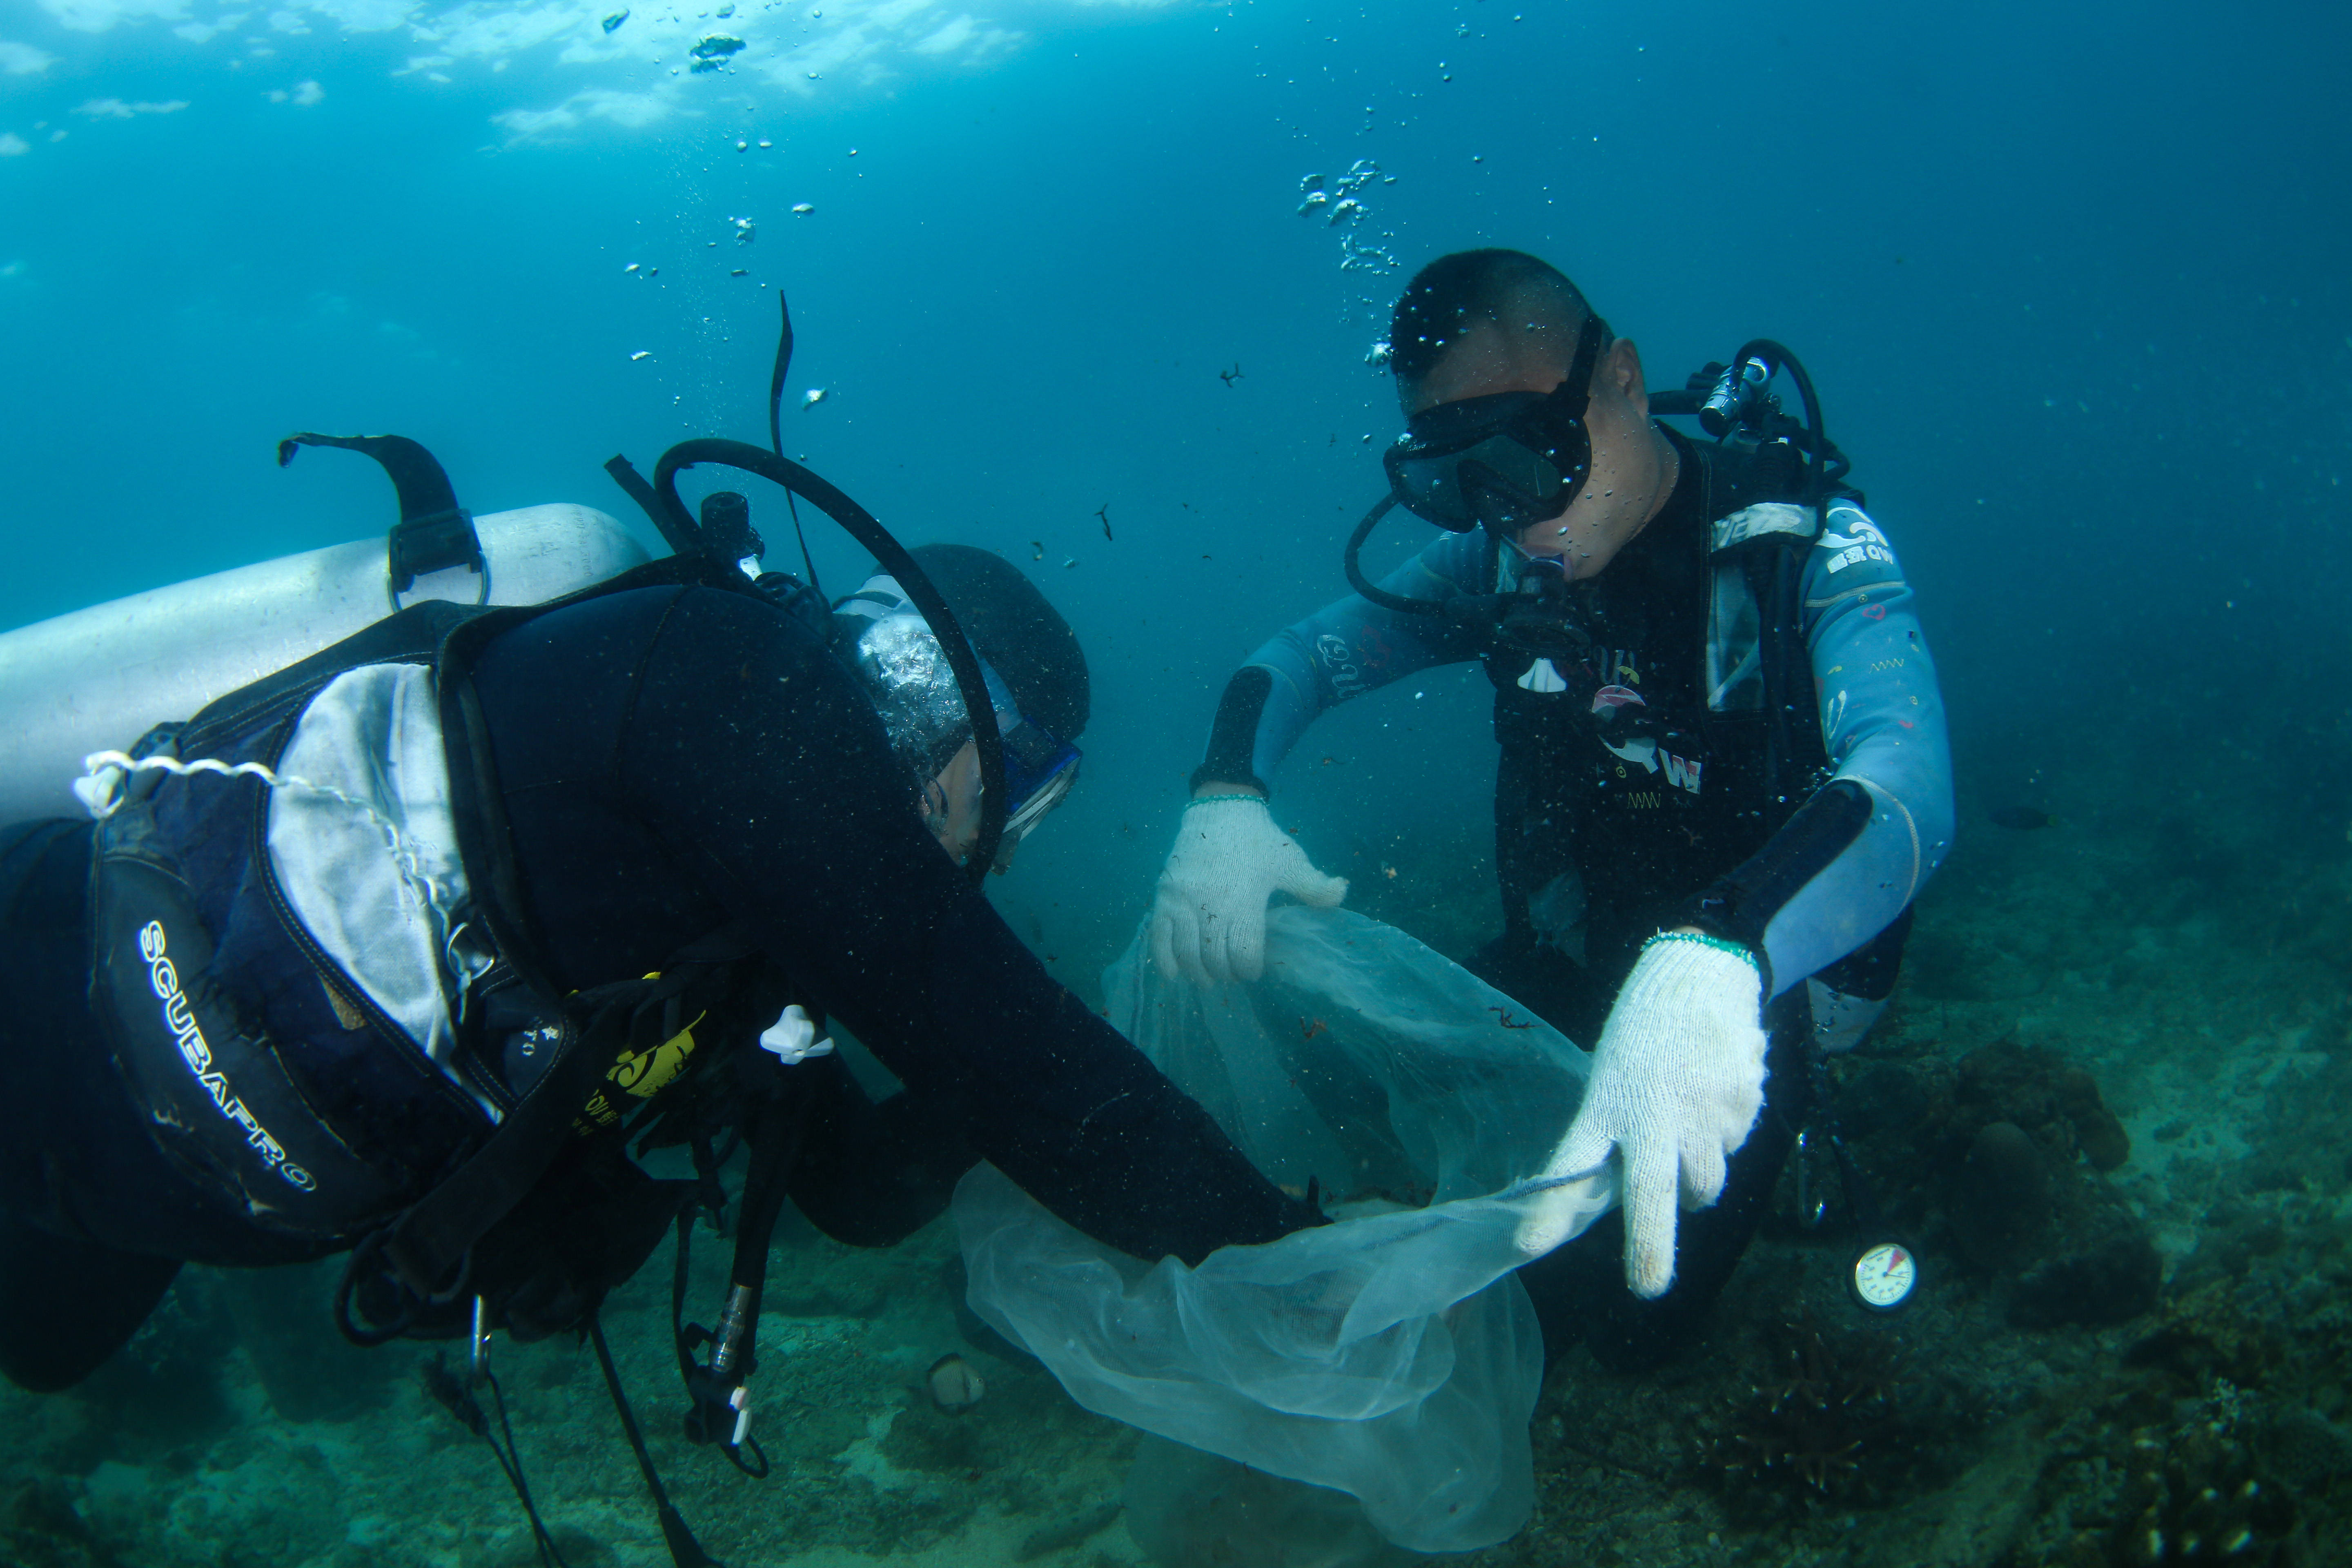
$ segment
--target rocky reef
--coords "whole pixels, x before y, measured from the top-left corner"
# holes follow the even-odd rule
[[[2155,1305],[2163,1259],[2125,1197],[2105,1177],[2129,1159],[2130,1137],[2088,1071],[2049,1050],[2001,1039],[1949,1060],[1937,1056],[1863,1064],[1846,1073],[1835,1098],[1836,1109],[1864,1173],[1910,1228],[1943,1243],[1966,1268],[2000,1284],[2009,1321],[2022,1328],[2126,1322]]]

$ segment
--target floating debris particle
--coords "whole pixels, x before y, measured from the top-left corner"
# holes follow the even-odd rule
[[[1393,352],[1391,343],[1385,340],[1373,342],[1363,362],[1368,365],[1376,369],[1387,368],[1391,360]]]
[[[793,205],[790,210],[793,215],[798,216],[811,216],[815,210],[812,203],[803,202]]]
[[[756,237],[756,227],[752,217],[730,217],[730,221],[734,226],[736,242],[740,245],[748,245],[753,243]]]
[[[649,279],[658,276],[658,267],[646,268],[644,276]]]
[[[748,269],[738,268],[730,270],[730,277],[740,278],[748,275]]]
[[[771,140],[763,138],[757,142],[758,147],[762,150],[767,150],[772,148],[773,144]]]
[[[748,150],[749,144],[747,141],[739,138],[735,143],[735,149],[739,153]]]
[[[651,351],[638,351],[632,353],[629,357],[632,363],[645,360],[651,357]]]
[[[610,35],[629,19],[631,14],[627,9],[603,17],[601,25],[604,34]]]
[[[1074,569],[1078,563],[1073,556],[1072,558],[1066,558],[1063,563],[1064,569]]]
[[[624,267],[625,274],[636,274],[640,269],[640,264],[631,263]]]
[[[985,1392],[985,1384],[979,1373],[959,1354],[950,1352],[934,1363],[927,1374],[927,1385],[934,1404],[941,1410],[954,1412],[967,1410],[981,1401]]]
[[[1033,561],[1041,562],[1045,559],[1045,554],[1042,542],[1032,541]]]
[[[827,400],[828,393],[825,388],[819,387],[807,389],[804,393],[802,406],[803,412]]]

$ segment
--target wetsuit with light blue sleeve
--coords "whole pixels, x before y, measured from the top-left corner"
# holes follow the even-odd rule
[[[1253,654],[1227,688],[1198,779],[1268,779],[1314,717],[1333,705],[1439,664],[1482,659],[1496,690],[1496,854],[1508,941],[1568,955],[1609,995],[1644,940],[1662,925],[1694,924],[1744,943],[1765,963],[1770,997],[1824,970],[1867,995],[1871,978],[1850,973],[1873,960],[1890,983],[1908,906],[1951,842],[1953,810],[1944,708],[1909,586],[1886,536],[1853,497],[1834,498],[1825,509],[1766,498],[1741,456],[1669,434],[1685,461],[1669,502],[1598,576],[1571,586],[1589,646],[1572,658],[1536,658],[1446,617],[1397,612],[1350,595],[1278,634]],[[1511,591],[1528,558],[1475,531],[1443,536],[1384,580],[1390,593],[1423,600]]]

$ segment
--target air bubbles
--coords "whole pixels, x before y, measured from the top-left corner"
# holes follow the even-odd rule
[[[1394,176],[1384,176],[1371,159],[1357,160],[1345,174],[1331,181],[1318,172],[1302,176],[1298,187],[1305,196],[1297,209],[1298,216],[1322,215],[1328,226],[1348,231],[1355,228],[1372,214],[1360,194],[1375,183],[1391,184]],[[1384,247],[1358,241],[1351,234],[1342,232],[1342,270],[1389,269],[1400,265]]]

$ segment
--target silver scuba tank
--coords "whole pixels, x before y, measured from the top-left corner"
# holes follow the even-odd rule
[[[190,717],[212,700],[314,654],[392,613],[387,542],[380,537],[278,558],[94,605],[0,634],[0,825],[35,817],[77,815],[83,809],[70,788],[89,752],[127,746],[156,723]],[[589,507],[556,502],[473,518],[488,574],[488,603],[534,605],[593,584],[649,560],[648,552],[614,518]],[[483,596],[483,579],[466,566],[418,576],[398,604],[439,597],[470,603]]]

